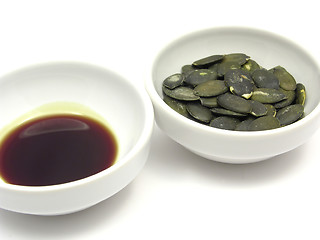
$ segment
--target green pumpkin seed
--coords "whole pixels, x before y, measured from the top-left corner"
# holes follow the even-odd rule
[[[251,112],[249,113],[256,117],[260,117],[266,115],[268,111],[267,107],[263,104],[260,102],[252,100],[250,100],[250,101],[252,108]]]
[[[189,101],[194,101],[199,99],[199,96],[196,96],[194,93],[192,88],[181,86],[174,89],[169,89],[163,86],[163,90],[164,94],[170,97],[178,100]]]
[[[284,68],[280,66],[278,66],[271,69],[270,68],[270,72],[271,72],[278,78],[280,83],[280,87],[285,90],[295,90],[296,88],[296,82],[293,76]]]
[[[248,118],[244,120],[237,125],[235,129],[237,131],[249,131],[249,127],[252,122],[255,119],[253,118]]]
[[[214,64],[208,67],[208,69],[217,73],[218,73],[218,68],[220,63],[215,63],[217,64]],[[219,75],[218,76],[219,78]]]
[[[286,95],[286,99],[276,103],[274,105],[275,108],[282,108],[287,106],[291,104],[295,99],[295,91],[290,91],[284,90],[280,88],[279,90],[285,95]]]
[[[186,76],[185,81],[188,84],[194,86],[196,86],[207,81],[212,80],[217,80],[217,73],[208,69],[200,69],[192,72],[188,75]]]
[[[305,105],[306,97],[306,93],[305,86],[303,84],[299,83],[296,86],[296,96],[295,103],[297,104],[301,104],[303,106]]]
[[[179,73],[175,73],[177,74],[174,74],[168,77],[163,81],[163,85],[166,87],[170,89],[173,89],[181,85],[182,85],[182,84],[184,80],[184,75],[183,75]]]
[[[220,116],[222,117],[218,117],[212,120],[211,121],[209,126],[221,129],[230,130],[234,130],[236,127],[240,122],[240,120],[239,119],[227,116]]]
[[[224,93],[228,91],[228,89],[224,81],[218,80],[209,80],[209,81],[202,83],[198,85],[194,88],[194,94],[201,97],[210,97],[219,95]]]
[[[186,104],[184,102],[178,101],[174,99],[169,97],[166,95],[165,94],[163,99],[166,104],[171,108],[180,114],[186,117],[189,117],[189,113],[188,113]]]
[[[278,111],[276,115],[276,117],[280,122],[280,123],[282,126],[290,124],[296,121],[303,116],[304,111],[304,107],[300,104],[295,104],[283,108]]]
[[[199,121],[206,123],[208,123],[212,120],[213,116],[211,111],[207,108],[201,105],[201,104],[197,102],[195,103],[188,103],[187,106],[187,110],[191,116],[198,120]]]
[[[243,53],[230,53],[232,54],[228,54],[224,56],[223,61],[230,62],[239,63],[237,64],[242,65],[246,63],[250,58],[250,57]]]
[[[279,83],[280,85],[278,78],[272,73],[265,69],[258,69],[252,73],[252,77],[255,84],[258,88],[268,88],[279,89]]]
[[[218,64],[217,65],[217,72],[219,77],[223,77],[229,70],[238,69],[242,68],[241,67],[241,65],[237,63],[233,62],[222,62]]]
[[[237,69],[233,70],[230,70],[225,74],[224,79],[231,92],[239,96],[243,97],[247,99],[251,97],[253,90],[253,82],[249,74],[243,70],[241,69]]]
[[[265,104],[263,105],[267,108],[267,112],[266,114],[267,116],[271,116],[275,117],[276,116],[276,112],[277,112],[275,107],[273,105],[269,104]]]
[[[250,59],[243,65],[242,65],[241,69],[242,69],[249,72],[249,73],[253,73],[255,70],[260,69],[261,69],[261,66],[255,61],[251,59]]]
[[[218,103],[220,106],[226,109],[240,113],[250,113],[252,108],[251,103],[247,100],[243,98],[232,94],[227,92],[227,93],[221,95],[217,97]]]
[[[200,100],[201,104],[206,107],[213,108],[213,107],[217,107],[219,106],[217,101],[217,97],[208,97],[210,98],[201,97]]]
[[[214,127],[231,130],[246,131],[255,131],[272,129],[287,125],[298,120],[303,117],[304,107],[306,96],[305,87],[300,83],[296,84],[294,78],[282,67],[278,66],[268,71],[246,55],[241,53],[233,53],[225,55],[214,55],[197,60],[190,65],[184,65],[181,69],[181,73],[174,74],[166,78],[163,82],[163,99],[167,105],[180,114],[194,121]]]
[[[251,99],[257,101],[258,101],[262,103],[275,103],[280,101],[286,99],[286,96],[280,91],[276,89],[262,88],[256,88],[258,89],[254,90]]]
[[[223,59],[224,55],[213,55],[211,56],[210,56],[197,60],[192,63],[192,65],[199,68],[208,67],[211,65],[220,61]]]
[[[264,117],[260,117],[251,122],[248,129],[250,131],[255,131],[268,130],[278,128],[280,127],[280,123],[278,119],[274,117],[270,116],[262,116]]]
[[[181,69],[181,74],[183,74],[185,76],[189,75],[190,73],[196,70],[196,68],[191,65],[184,65]]]
[[[243,117],[248,115],[236,112],[226,109],[217,107],[218,108],[211,108],[211,110],[214,114],[221,115],[231,116],[238,117]]]
[[[246,63],[249,59],[250,57],[245,54],[241,53],[231,53],[233,54],[229,54],[225,55],[221,62],[218,65],[218,70],[217,68],[218,76],[220,76],[220,77],[225,75],[229,70],[234,69],[240,69],[242,65]]]

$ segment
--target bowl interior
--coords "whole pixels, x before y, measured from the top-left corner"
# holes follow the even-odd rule
[[[1,112],[0,125],[0,129],[23,114],[44,104],[58,101],[78,103],[90,108],[104,118],[116,137],[119,149],[118,156],[120,162],[121,158],[130,151],[139,138],[144,128],[146,112],[145,111],[143,101],[136,88],[132,84],[121,77],[105,69],[81,63],[64,62],[62,63],[52,63],[37,65],[17,71],[5,76],[0,79],[0,108]]]
[[[318,92],[320,85],[320,72],[318,67],[311,56],[298,46],[289,40],[271,33],[263,31],[245,28],[233,27],[227,27],[225,28],[218,28],[205,30],[190,34],[177,40],[172,43],[160,53],[154,63],[152,72],[154,85],[158,94],[162,99],[162,93],[161,86],[164,79],[173,73],[180,72],[182,66],[191,63],[196,60],[214,54],[225,54],[238,52],[242,52],[248,55],[262,66],[268,69],[280,65],[287,69],[295,78],[297,82],[303,83],[306,87],[307,99],[305,110],[306,115],[312,111],[318,104],[320,100],[320,95]]]

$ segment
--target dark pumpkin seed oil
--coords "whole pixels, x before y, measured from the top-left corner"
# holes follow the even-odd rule
[[[115,137],[109,128],[92,118],[83,115],[63,113],[39,117],[24,122],[9,132],[1,142],[0,149],[0,176],[5,182],[16,185],[31,186],[45,186],[66,183],[88,177],[104,170],[114,164],[118,149]]]

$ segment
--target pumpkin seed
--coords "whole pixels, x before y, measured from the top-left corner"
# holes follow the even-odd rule
[[[249,72],[249,73],[253,73],[255,70],[260,69],[261,69],[261,66],[255,61],[251,59],[250,59],[243,65],[242,65],[241,69],[242,69]]]
[[[300,104],[295,104],[283,108],[278,111],[276,115],[276,117],[280,122],[280,123],[282,126],[290,124],[298,120],[303,115],[304,111],[304,107]]]
[[[217,97],[212,97],[208,98],[202,97],[200,99],[201,104],[206,107],[213,108],[213,107],[217,107],[219,106],[217,101]]]
[[[250,57],[245,54],[241,53],[231,53],[233,54],[229,54],[225,55],[221,62],[218,65],[218,76],[224,76],[229,70],[234,69],[240,69],[242,65],[246,63],[249,59]]]
[[[186,104],[184,102],[178,101],[166,95],[165,94],[163,99],[166,104],[171,108],[180,114],[186,117],[189,117],[189,113],[188,113]]]
[[[279,79],[272,73],[265,69],[257,69],[259,70],[255,70],[252,75],[253,80],[258,88],[268,88],[279,89],[279,84],[280,86]]]
[[[228,89],[224,81],[218,80],[209,80],[209,81],[202,83],[198,85],[194,88],[194,94],[201,97],[210,97],[219,95],[224,93],[228,91]]]
[[[239,117],[243,117],[248,115],[236,112],[226,109],[217,107],[218,108],[211,108],[211,110],[214,114],[223,115],[230,116]]]
[[[275,103],[280,101],[286,99],[286,96],[280,91],[276,89],[264,88],[256,88],[258,89],[254,90],[251,99],[257,101],[258,101],[262,103]]]
[[[244,120],[237,125],[235,129],[237,131],[249,131],[249,127],[252,122],[255,119],[253,118],[248,118]]]
[[[279,90],[285,95],[286,95],[286,99],[276,103],[274,105],[275,108],[282,108],[287,106],[291,104],[295,99],[295,91],[291,90],[290,91],[284,90],[280,88]]]
[[[280,122],[277,118],[270,116],[262,116],[264,117],[260,117],[252,121],[250,125],[249,126],[248,130],[251,131],[255,131],[268,130],[278,128],[280,127]]]
[[[235,69],[240,69],[241,67],[241,65],[237,63],[233,62],[229,62],[223,61],[225,62],[222,62],[218,64],[217,65],[217,70],[218,76],[222,77],[223,76],[230,70]]]
[[[168,88],[171,89],[173,89],[181,85],[182,85],[184,79],[184,75],[180,74],[181,73],[178,73],[174,74],[168,77],[163,81],[163,85]]]
[[[187,83],[193,86],[196,86],[207,81],[212,80],[216,80],[218,76],[217,73],[208,69],[200,69],[192,72],[188,75],[186,76],[185,81]]]
[[[192,63],[193,66],[198,67],[210,67],[208,66],[212,65],[217,62],[221,61],[223,59],[224,55],[212,55],[195,61]]]
[[[196,68],[191,65],[184,65],[181,69],[181,74],[183,74],[185,76],[189,75],[190,73],[196,70]]]
[[[230,130],[234,130],[236,127],[240,122],[240,120],[239,119],[227,116],[220,116],[222,117],[218,117],[212,120],[211,121],[209,126],[221,129]]]
[[[244,71],[245,70],[240,69],[236,69],[234,70],[230,70],[225,74],[224,79],[231,92],[239,96],[243,97],[247,99],[251,97],[253,90],[253,82],[249,74]]]
[[[267,114],[268,110],[266,106],[260,102],[252,100],[250,100],[250,101],[252,108],[250,114],[252,114],[254,116],[259,117],[263,116]]]
[[[250,58],[250,57],[243,53],[233,53],[225,55],[223,61],[238,63],[240,65],[242,65],[246,63]]]
[[[295,90],[296,88],[296,82],[293,76],[284,68],[280,66],[278,66],[271,69],[270,68],[270,72],[271,72],[278,78],[280,83],[280,87],[285,90]]]
[[[189,101],[194,101],[199,99],[199,96],[196,96],[191,88],[183,86],[178,87],[174,89],[169,89],[164,86],[162,87],[164,94],[170,97],[178,100]]]
[[[180,114],[194,121],[214,127],[231,130],[246,131],[255,131],[273,129],[290,124],[298,120],[304,116],[304,106],[306,99],[305,87],[300,83],[296,83],[292,75],[280,66],[275,67],[269,70],[265,69],[245,54],[239,53],[233,53],[224,55],[214,55],[199,59],[188,65],[183,66],[180,73],[176,73],[166,78],[163,82],[163,99],[167,105]]]
[[[217,97],[218,103],[220,106],[229,110],[234,111],[240,113],[250,113],[252,108],[251,103],[247,100],[243,98],[232,94],[227,92]]]
[[[209,123],[212,120],[213,116],[211,111],[207,108],[203,106],[199,103],[198,102],[194,103],[193,102],[187,104],[187,110],[191,116],[200,121],[205,123]]]
[[[218,73],[218,69],[219,63],[216,63],[208,67],[209,70],[213,71]],[[219,76],[218,74],[218,78],[219,80]]]
[[[299,83],[296,86],[296,96],[295,103],[297,104],[301,104],[303,107],[305,104],[306,97],[306,93],[305,86],[303,84]]]
[[[264,104],[264,105],[267,109],[267,114],[265,115],[270,116],[271,116],[275,117],[276,115],[276,109],[273,105],[269,104]]]

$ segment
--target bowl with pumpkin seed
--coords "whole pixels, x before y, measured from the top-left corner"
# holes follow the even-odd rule
[[[320,67],[311,54],[292,41],[280,35],[262,30],[243,27],[218,27],[190,33],[171,42],[159,52],[153,64],[150,77],[146,82],[146,88],[154,106],[156,123],[167,135],[175,141],[194,153],[208,159],[228,163],[249,163],[268,159],[291,150],[305,143],[319,127],[320,121],[320,96],[317,92],[320,87]]]

